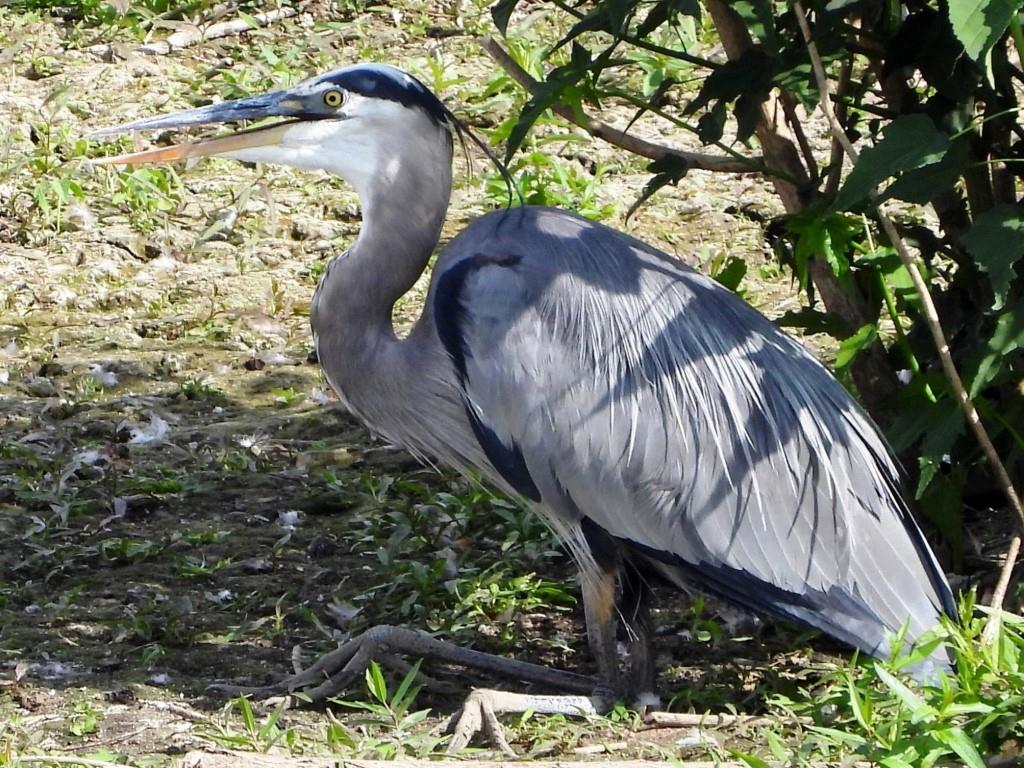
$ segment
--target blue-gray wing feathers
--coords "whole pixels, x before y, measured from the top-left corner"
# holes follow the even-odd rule
[[[531,493],[585,566],[588,556],[579,531],[583,515],[676,581],[693,579],[738,602],[816,626],[868,652],[885,653],[889,635],[907,622],[913,639],[955,608],[946,582],[899,494],[898,472],[878,431],[839,383],[797,343],[718,284],[628,236],[564,212],[523,207],[480,218],[441,255],[431,301],[437,327],[459,373],[467,406],[493,442],[518,456],[513,489],[528,475]]]

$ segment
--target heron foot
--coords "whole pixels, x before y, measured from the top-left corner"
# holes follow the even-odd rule
[[[542,695],[526,694],[490,689],[476,689],[470,693],[459,710],[452,715],[445,730],[452,735],[447,747],[448,752],[457,752],[466,747],[477,733],[483,732],[502,753],[511,758],[517,757],[505,737],[503,728],[496,717],[498,713],[520,713],[530,711],[540,714],[560,714],[585,717],[607,711],[611,701],[599,692],[592,696],[574,695]]]
[[[412,667],[404,657],[421,658],[470,668],[513,681],[583,695],[573,696],[539,696],[481,689],[470,694],[457,716],[452,721],[455,731],[450,749],[462,749],[477,732],[486,729],[502,753],[510,754],[495,715],[496,712],[523,712],[529,709],[541,713],[581,714],[606,709],[614,699],[594,678],[466,648],[440,640],[423,631],[379,624],[325,654],[309,667],[268,686],[250,687],[222,684],[211,685],[208,690],[229,696],[248,695],[255,699],[289,707],[321,703],[341,693],[361,678],[372,660],[400,674],[407,674]],[[464,689],[419,673],[418,680],[427,687],[449,694]]]
[[[473,690],[447,724],[451,737],[447,748],[450,753],[464,749],[478,733],[484,733],[505,756],[515,757],[497,717],[498,713],[519,713],[531,711],[541,714],[560,714],[572,716],[588,716],[607,711],[616,699],[614,692],[600,684],[597,679],[465,648],[438,639],[422,631],[379,624],[322,656],[311,666],[270,685],[259,687],[247,687],[219,684],[210,686],[210,690],[229,695],[249,695],[267,705],[291,707],[319,703],[339,694],[362,677],[370,662],[374,661],[400,674],[407,674],[412,667],[404,657],[427,659],[471,668],[521,683],[525,682],[546,688],[572,692],[568,695],[539,695],[487,689]],[[448,693],[459,690],[451,684],[433,679],[420,672],[417,679],[429,687]]]

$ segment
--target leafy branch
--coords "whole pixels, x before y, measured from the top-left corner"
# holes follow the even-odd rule
[[[553,112],[586,131],[591,135],[630,152],[657,162],[675,161],[685,167],[713,171],[736,173],[769,172],[759,157],[745,158],[735,152],[730,156],[720,156],[691,152],[650,142],[606,123],[592,118],[582,111],[560,101],[551,99],[549,105]],[[550,97],[549,90],[535,80],[492,38],[486,37],[480,43],[482,48],[522,87],[535,98]]]

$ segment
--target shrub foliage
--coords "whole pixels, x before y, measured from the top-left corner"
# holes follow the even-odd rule
[[[1024,145],[1021,116],[1023,39],[1018,0],[808,0],[804,7],[828,75],[839,121],[861,152],[852,168],[836,142],[822,146],[823,123],[810,124],[821,97],[794,6],[768,0],[550,0],[546,3],[499,0],[491,10],[498,27],[514,41],[517,25],[539,11],[565,15],[570,29],[546,57],[554,62],[509,135],[508,157],[518,149],[535,120],[556,102],[582,112],[616,101],[694,132],[712,150],[744,159],[770,179],[787,213],[766,227],[766,235],[809,299],[809,308],[780,320],[810,333],[829,333],[839,340],[836,366],[886,432],[910,471],[922,509],[945,536],[956,559],[961,551],[963,505],[985,507],[1003,502],[944,377],[909,276],[875,220],[875,204],[889,200],[929,282],[956,362],[1017,485],[1024,473],[1024,213],[1021,203]],[[684,159],[669,157],[652,162],[644,198],[683,178],[692,168]]]

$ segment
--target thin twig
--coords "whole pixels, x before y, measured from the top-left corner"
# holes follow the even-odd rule
[[[782,718],[759,715],[731,714],[727,713],[713,714],[703,714],[653,711],[647,713],[644,719],[645,725],[661,728],[718,727],[731,726],[753,726],[784,722],[791,722],[790,718]],[[791,721],[808,724],[814,723],[810,718],[797,718]]]
[[[182,19],[186,13],[195,8],[198,4],[198,0],[191,0],[181,5],[176,6],[164,12],[150,18],[143,20],[139,26],[147,31],[165,21],[174,21]],[[220,15],[230,7],[226,4],[221,4],[215,6],[204,13],[203,15],[207,20]]]
[[[837,138],[833,135],[831,144],[828,175],[824,187],[824,195],[829,198],[837,193],[842,178],[844,151]],[[845,123],[848,111],[845,99],[846,93],[851,83],[853,60],[844,61],[840,75],[836,95],[836,105],[837,119],[841,126]]]
[[[189,722],[207,724],[211,722],[211,718],[203,713],[199,712],[187,704],[181,702],[155,700],[151,701],[142,701],[143,706],[174,715]]]
[[[653,160],[660,160],[670,157],[679,159],[690,167],[709,171],[739,173],[762,172],[760,157],[742,161],[730,157],[710,155],[685,151],[653,143],[632,135],[612,126],[589,117],[567,105],[557,102],[550,107],[555,113],[594,136],[637,155]],[[540,86],[493,38],[487,37],[480,42],[482,48],[518,83],[531,94],[537,94]]]
[[[1008,547],[1002,567],[990,601],[990,607],[995,608],[1001,608],[1010,584],[1014,567],[1020,552],[1022,540],[1020,535],[1014,535]],[[985,640],[991,642],[995,637],[999,623],[998,614],[996,614],[989,622],[985,629]]]
[[[933,300],[915,261],[888,214],[884,203],[876,204],[877,218],[911,278],[921,302],[925,320],[932,335],[945,375],[963,410],[968,423],[987,458],[1012,508],[1017,514],[1021,531],[1024,531],[1024,507],[1008,473],[997,452],[964,385],[950,353],[949,347]],[[859,155],[843,130],[832,108],[829,82],[813,39],[801,0],[794,0],[794,11],[805,41],[821,94],[820,102],[831,130],[852,162],[856,163]],[[999,580],[999,587],[991,603],[992,608],[1000,609],[1021,543],[1020,534],[1012,539]],[[983,638],[987,642],[991,642],[998,631],[998,613],[986,627]],[[877,190],[871,189],[869,196],[874,202],[877,198]]]
[[[90,758],[86,758],[72,755],[22,755],[20,754],[15,757],[15,764],[30,763],[47,763],[65,765],[80,765],[89,768],[125,768],[124,764]]]
[[[626,31],[621,30],[614,36],[617,41],[625,42],[642,49],[682,61],[698,67],[714,70],[722,66],[720,62],[698,57],[681,50],[655,44],[643,38],[639,38],[631,35]],[[553,0],[553,4],[563,12],[581,21],[585,18],[586,14],[561,0]]]
[[[812,179],[817,179],[820,174],[815,156],[796,112],[796,106],[794,98],[790,93],[782,91],[779,101],[783,109],[787,122],[797,141],[804,159],[807,170]]]
[[[94,750],[98,747],[104,747],[109,746],[134,739],[147,731],[154,729],[155,725],[150,724],[138,728],[134,730],[103,738],[93,740],[79,744],[79,748],[83,749]]]

